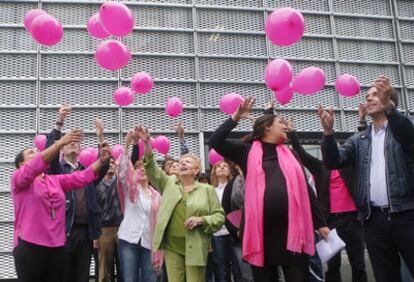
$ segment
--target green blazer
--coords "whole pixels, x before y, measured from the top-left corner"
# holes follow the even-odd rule
[[[188,195],[186,203],[186,217],[197,216],[204,218],[204,223],[192,230],[186,230],[185,239],[185,265],[204,266],[207,264],[208,251],[211,242],[212,234],[220,229],[224,223],[224,211],[220,203],[214,188],[210,185],[200,183],[196,180],[195,187]],[[176,176],[167,176],[163,170],[156,164],[153,154],[145,154],[144,159],[144,164],[147,176],[150,182],[162,195],[162,199],[155,230],[153,245],[153,250],[157,250],[163,247],[164,234],[176,205],[182,197],[182,185]]]

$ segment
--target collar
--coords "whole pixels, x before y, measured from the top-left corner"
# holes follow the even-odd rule
[[[102,180],[102,183],[107,186],[111,186],[115,181],[116,180],[116,176],[115,175],[108,181],[106,181],[104,177]]]
[[[373,130],[374,133],[378,133],[382,131],[385,131],[388,125],[388,121],[385,122],[385,123],[377,127],[376,128],[373,124],[372,126]]]
[[[63,165],[68,166],[69,166],[74,170],[76,170],[80,168],[81,167],[81,163],[80,165],[79,161],[75,164],[77,165],[75,165],[71,163],[66,161],[67,160],[62,160],[63,164]]]

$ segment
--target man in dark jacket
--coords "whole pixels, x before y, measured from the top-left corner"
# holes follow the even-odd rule
[[[324,131],[324,137],[322,143],[322,151],[324,163],[328,169],[338,169],[350,166],[355,168],[354,187],[351,192],[364,223],[365,238],[376,280],[380,282],[401,281],[399,253],[403,257],[411,273],[414,274],[414,161],[413,157],[414,131],[414,126],[410,119],[397,111],[398,97],[397,92],[390,86],[389,79],[384,76],[380,76],[368,91],[366,97],[366,106],[367,114],[372,118],[372,122],[365,131],[354,134],[338,149],[333,132],[333,110],[326,111],[320,105],[319,114]]]
[[[102,180],[108,169],[109,162],[101,171],[97,179],[93,182],[87,185],[84,189],[80,189],[66,193],[66,230],[67,240],[65,246],[66,251],[65,266],[65,281],[70,282],[87,282],[89,278],[90,265],[93,246],[93,240],[97,240],[101,234],[101,217],[100,208],[97,197],[96,186]],[[50,164],[49,173],[56,174],[69,174],[75,171],[86,169],[79,163],[80,143],[71,143],[62,149],[64,159],[59,162],[59,158],[54,159]],[[47,138],[46,147],[50,146],[57,140],[61,139],[61,129],[67,116],[71,111],[71,107],[65,104],[59,111],[59,115],[55,127]]]

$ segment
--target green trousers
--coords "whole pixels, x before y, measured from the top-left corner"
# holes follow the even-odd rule
[[[206,266],[191,266],[185,265],[185,256],[179,254],[168,250],[164,248],[165,261],[167,270],[168,282],[205,282],[205,274]]]

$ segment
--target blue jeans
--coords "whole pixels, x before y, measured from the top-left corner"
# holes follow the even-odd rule
[[[217,282],[231,282],[231,262],[233,257],[233,242],[229,234],[223,236],[213,236],[212,243],[213,250],[212,255],[213,259],[213,263],[214,281]]]
[[[206,282],[214,282],[213,275],[213,262],[212,253],[209,252],[208,255],[206,270]]]
[[[156,274],[153,270],[152,265],[151,255],[151,251],[141,246],[140,242],[137,244],[132,244],[120,239],[119,242],[119,252],[120,266],[123,277],[124,282],[156,282]]]

